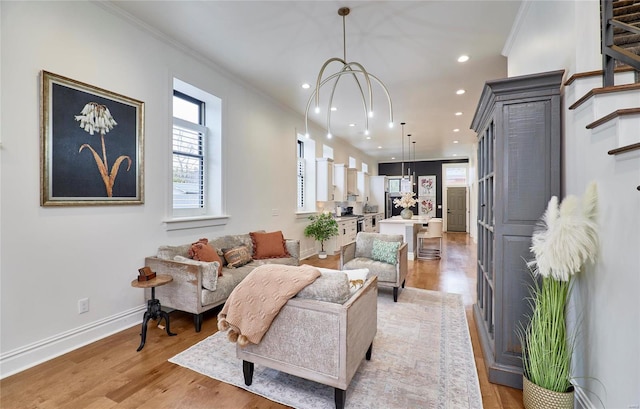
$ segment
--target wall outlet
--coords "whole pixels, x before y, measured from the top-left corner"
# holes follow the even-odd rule
[[[81,314],[85,313],[89,311],[89,298],[84,298],[77,301],[79,302],[77,304],[78,308],[78,313]]]

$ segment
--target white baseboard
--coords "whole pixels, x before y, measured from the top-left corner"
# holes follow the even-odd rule
[[[583,389],[577,384],[572,382],[574,386],[575,408],[580,409],[597,409],[597,407],[592,403],[587,395]]]
[[[307,251],[301,251],[300,258],[300,260],[303,260],[308,258],[312,256],[317,254],[317,252],[315,249],[311,249]]]
[[[0,355],[0,379],[7,377],[69,352],[136,325],[140,325],[142,321],[142,316],[146,308],[146,304],[120,313],[53,336],[7,352]]]

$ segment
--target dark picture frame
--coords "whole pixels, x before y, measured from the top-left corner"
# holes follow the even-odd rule
[[[131,205],[144,203],[143,147],[144,141],[144,102],[110,91],[42,70],[41,75],[41,206]]]

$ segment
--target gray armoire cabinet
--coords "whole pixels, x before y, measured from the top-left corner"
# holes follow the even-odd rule
[[[564,71],[551,72],[490,81],[485,84],[471,127],[478,135],[478,169],[477,302],[474,307],[474,316],[490,381],[522,389],[522,372],[521,349],[516,330],[529,312],[526,298],[528,294],[527,285],[531,280],[525,261],[531,259],[530,249],[532,232],[552,196],[560,196],[561,180],[561,106],[560,87]]]

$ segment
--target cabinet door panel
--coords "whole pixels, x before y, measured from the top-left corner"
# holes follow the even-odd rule
[[[550,100],[517,104],[508,104],[503,107],[503,114],[506,136],[503,140],[504,148],[504,174],[509,176],[502,183],[504,201],[502,223],[535,224],[544,211],[548,200],[548,184],[544,182],[549,179],[549,153],[547,149],[551,135],[549,122],[550,112]]]
[[[531,238],[527,236],[503,236],[496,242],[500,244],[496,251],[496,261],[497,265],[495,282],[496,294],[500,297],[501,303],[495,306],[496,320],[501,326],[500,331],[501,337],[496,338],[496,361],[504,364],[521,365],[521,347],[516,331],[524,317],[528,316],[531,312],[526,301],[529,294],[527,285],[531,283],[530,276],[525,260],[531,260],[530,250]]]

